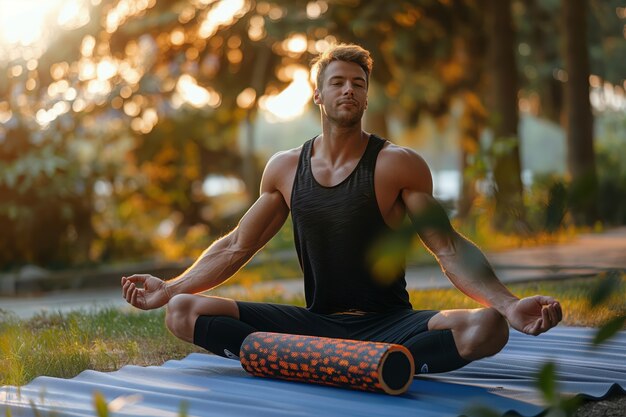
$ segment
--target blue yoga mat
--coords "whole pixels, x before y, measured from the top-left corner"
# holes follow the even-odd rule
[[[541,395],[535,388],[537,371],[548,361],[556,362],[560,392],[602,399],[607,393],[626,390],[626,332],[622,332],[598,349],[591,348],[593,329],[560,327],[538,337],[531,337],[513,331],[508,345],[496,356],[475,362],[460,370],[444,374],[417,376],[408,392],[400,396],[395,396],[255,377],[248,375],[237,361],[206,354],[192,354],[180,361],[169,361],[162,365],[149,367],[127,366],[115,372],[86,371],[71,379],[40,377],[20,388],[6,386],[0,389],[0,415],[4,415],[6,406],[10,408],[13,416],[55,415],[60,416],[96,416],[93,401],[95,391],[101,393],[109,404],[110,417],[129,416],[173,417],[180,415],[180,409],[186,410],[187,416],[240,416],[244,417],[285,416],[418,416],[433,417],[460,416],[472,406],[487,406],[501,414],[508,412],[525,416],[537,416],[545,409]]]

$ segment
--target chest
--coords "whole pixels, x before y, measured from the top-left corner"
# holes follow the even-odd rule
[[[336,187],[345,182],[355,171],[359,163],[359,159],[354,159],[341,164],[334,166],[321,158],[311,158],[310,165],[310,172],[316,183],[323,187],[330,188]]]
[[[368,207],[376,212],[388,226],[395,229],[401,224],[405,216],[405,208],[400,196],[400,191],[393,180],[393,173],[375,170],[373,174],[366,172],[355,172],[358,162],[335,170],[322,164],[316,165],[311,165],[309,178],[303,178],[302,172],[298,173],[295,166],[291,174],[284,177],[280,189],[291,210],[293,201],[306,201],[305,208],[316,218],[321,221],[329,216],[337,217],[343,213],[348,216],[360,217],[362,208]],[[294,181],[299,180],[300,195],[293,197]],[[307,190],[303,195],[302,189]]]

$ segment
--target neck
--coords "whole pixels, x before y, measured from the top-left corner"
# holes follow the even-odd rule
[[[352,126],[344,127],[322,122],[322,135],[320,140],[316,141],[315,150],[319,155],[332,162],[339,163],[352,158],[361,156],[364,148],[367,144],[368,134],[362,130],[360,122]]]

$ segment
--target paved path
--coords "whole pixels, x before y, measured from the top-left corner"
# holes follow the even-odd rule
[[[572,242],[555,245],[546,245],[486,253],[502,281],[507,283],[543,279],[560,279],[575,276],[591,276],[609,269],[618,269],[626,271],[626,226],[598,234],[588,234],[580,235]],[[10,312],[22,318],[31,317],[42,310],[50,312],[60,311],[65,312],[78,309],[86,310],[108,306],[119,307],[127,307],[119,289],[101,289],[97,290],[67,291],[47,294],[39,297],[24,297],[0,298],[0,309]],[[439,288],[452,286],[438,267],[434,266],[407,269],[407,286],[412,289]],[[302,294],[302,279],[289,280],[260,283],[254,286],[254,290],[281,291],[288,295]],[[238,297],[245,297],[246,289],[234,284],[221,286],[213,293],[225,296]]]

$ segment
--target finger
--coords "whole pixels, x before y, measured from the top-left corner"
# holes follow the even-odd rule
[[[144,274],[134,274],[126,279],[133,283],[141,283],[143,284],[149,276],[150,275]]]
[[[126,300],[128,293],[129,289],[133,283],[127,280],[124,285],[123,288],[123,296]]]
[[[550,327],[555,327],[558,323],[557,315],[555,306],[553,304],[546,307],[545,308],[548,314]]]
[[[131,304],[136,307],[139,307],[137,303],[137,301],[139,290],[136,288],[135,288],[131,296]]]
[[[538,319],[534,324],[527,332],[527,334],[531,335],[536,336],[541,333],[540,329],[543,324],[542,321],[542,319]]]
[[[130,284],[130,282],[126,280],[126,281],[123,282],[122,289],[122,297],[125,298],[126,298],[127,289]]]
[[[133,304],[131,303],[132,299],[132,294],[134,289],[136,288],[134,284],[130,283],[126,293],[126,297],[125,297],[127,302]]]
[[[545,307],[542,310],[542,324],[540,328],[540,333],[542,333],[546,331],[552,327],[551,324],[550,317],[549,308]]]
[[[549,296],[537,295],[536,298],[542,305],[549,305],[553,304],[557,302],[554,298]]]
[[[563,319],[563,313],[562,308],[559,302],[556,302],[555,304],[555,308],[557,313],[557,317],[559,322]]]

